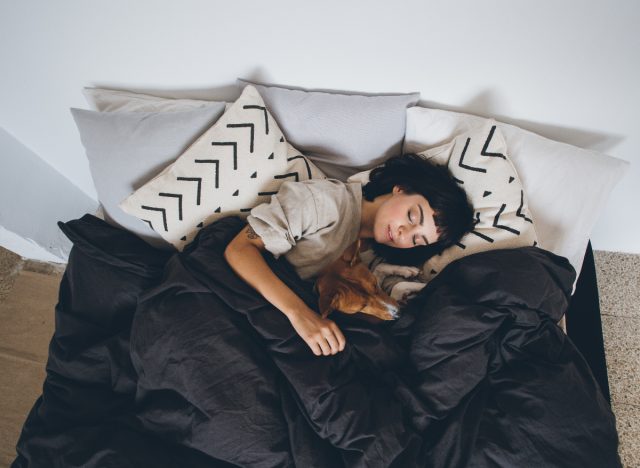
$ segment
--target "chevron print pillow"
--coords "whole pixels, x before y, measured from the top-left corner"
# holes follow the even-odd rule
[[[522,185],[515,169],[509,158],[505,140],[494,120],[487,120],[484,126],[458,136],[445,145],[418,153],[435,164],[446,165],[453,176],[465,190],[475,213],[475,229],[466,235],[455,245],[428,260],[423,268],[426,281],[433,279],[446,265],[457,259],[471,254],[493,249],[513,248],[537,245],[537,237]]]
[[[194,239],[200,229],[224,216],[235,215],[245,218],[253,207],[268,201],[284,181],[325,178],[324,174],[286,141],[280,128],[266,108],[261,96],[253,86],[247,86],[236,102],[232,104],[218,121],[193,143],[186,151],[154,178],[134,192],[119,205],[124,211],[142,220],[180,251]]]
[[[505,141],[494,120],[488,120],[484,127],[459,135],[450,142],[441,146],[418,153],[435,164],[446,165],[452,174],[465,190],[475,212],[476,223],[473,231],[465,236],[455,245],[428,260],[423,267],[423,280],[430,281],[451,262],[467,255],[493,249],[500,249],[536,245],[537,238],[522,186],[517,173],[509,158]],[[368,182],[369,170],[350,177],[348,181],[358,181],[364,184]]]

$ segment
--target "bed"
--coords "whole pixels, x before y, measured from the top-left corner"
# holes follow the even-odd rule
[[[344,314],[333,317],[347,338],[346,351],[330,357],[315,357],[281,313],[234,274],[222,256],[225,246],[245,224],[242,216],[223,216],[202,224],[190,239],[171,251],[140,233],[89,214],[58,225],[74,245],[61,284],[43,392],[28,416],[17,445],[18,455],[12,467],[65,466],[169,467],[278,466],[330,467],[381,466],[417,467],[508,466],[620,466],[615,419],[610,406],[594,262],[588,237],[584,239],[578,268],[566,257],[533,244],[491,249],[451,260],[405,307],[399,320],[375,324]],[[311,308],[318,309],[312,283],[300,279],[284,256],[276,259],[266,253],[267,263]],[[575,245],[575,237],[546,245]],[[557,325],[565,314],[567,334]]]
[[[584,270],[573,300],[568,299],[574,274],[561,259],[531,248],[492,251],[455,262],[411,302],[413,308],[390,326],[377,326],[345,316],[335,318],[350,342],[346,351],[328,359],[314,357],[280,314],[235,277],[224,262],[221,246],[243,226],[239,218],[226,218],[205,228],[187,251],[173,255],[160,253],[129,233],[90,215],[59,226],[75,243],[61,285],[43,395],[35,404],[22,430],[15,466],[572,466],[614,466],[618,465],[615,421],[607,401],[606,380],[594,380],[604,356],[590,351],[594,373],[571,339],[567,339],[555,322],[568,307],[568,331],[585,342],[584,329],[595,335],[593,325],[579,326],[586,310],[597,315],[597,304],[585,299],[594,295],[592,271]],[[313,292],[282,259],[269,261],[275,272],[315,308]],[[518,286],[545,270],[550,273],[538,287],[523,289]],[[506,274],[499,272],[508,263],[516,266]],[[477,282],[478,272],[492,280]],[[540,303],[540,290],[549,295]],[[489,290],[500,297],[486,297]]]

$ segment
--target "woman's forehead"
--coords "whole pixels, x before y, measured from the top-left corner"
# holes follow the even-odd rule
[[[429,208],[430,206],[428,201],[423,195],[419,194],[401,194],[405,197],[402,199],[408,203],[418,203],[422,205],[426,208]]]

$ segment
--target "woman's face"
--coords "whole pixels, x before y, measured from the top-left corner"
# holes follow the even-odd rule
[[[417,246],[423,246],[435,243],[439,239],[433,215],[435,213],[424,196],[417,194],[407,194],[400,186],[395,186],[390,197],[380,206],[375,216],[374,225],[374,238],[377,243],[383,244],[396,248],[411,248]]]

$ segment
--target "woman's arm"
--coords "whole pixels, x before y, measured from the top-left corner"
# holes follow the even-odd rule
[[[308,345],[315,355],[331,355],[343,350],[346,342],[342,333],[333,321],[321,317],[311,309],[281,280],[274,273],[263,258],[262,253],[265,249],[264,242],[248,224],[229,244],[225,250],[224,257],[234,271],[246,282],[259,292],[263,297],[286,315],[296,331]]]

